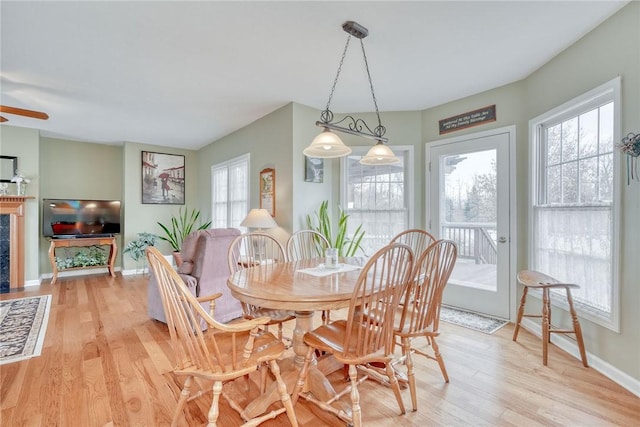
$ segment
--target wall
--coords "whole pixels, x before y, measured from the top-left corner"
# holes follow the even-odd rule
[[[38,284],[38,243],[40,226],[39,211],[39,190],[41,183],[47,179],[40,173],[39,140],[39,130],[21,128],[3,124],[0,128],[0,155],[18,156],[18,167],[21,174],[32,181],[26,186],[26,196],[35,197],[26,201],[25,222],[25,284],[29,285]],[[11,194],[15,194],[15,184],[9,184],[9,190]]]
[[[199,179],[197,155],[196,151],[157,146],[132,142],[126,142],[123,147],[122,170],[123,168],[122,196],[124,211],[123,215],[125,227],[122,235],[123,249],[127,242],[137,239],[140,232],[145,232],[162,235],[162,230],[157,223],[170,224],[171,217],[179,215],[180,209],[187,209],[200,208],[201,183]],[[167,154],[177,154],[185,156],[185,205],[153,204],[142,204],[142,151],[149,151]],[[122,258],[123,269],[128,270],[137,269],[141,267],[127,255]],[[170,245],[166,242],[159,240],[156,245],[162,253],[169,255],[172,251]],[[205,221],[209,219],[211,209],[201,210],[201,216]]]
[[[640,2],[631,2],[620,11],[537,71],[525,81],[527,119],[532,118],[618,76],[622,77],[622,135],[640,132]],[[640,289],[639,284],[640,266],[638,262],[637,249],[640,238],[640,223],[637,218],[640,211],[640,182],[634,182],[626,186],[626,168],[624,160],[620,168],[622,205],[620,229],[622,233],[621,250],[621,290],[620,301],[621,324],[620,333],[616,333],[587,321],[581,321],[588,350],[635,379],[640,380],[640,311]]]
[[[265,168],[274,168],[276,179],[276,212],[275,219],[281,230],[271,230],[281,241],[285,240],[292,229],[293,200],[292,200],[293,162],[291,149],[292,143],[292,130],[293,104],[289,104],[261,118],[241,129],[228,135],[198,151],[199,190],[198,203],[201,211],[211,213],[211,166],[250,152],[250,208],[259,208],[259,172]]]
[[[40,199],[49,198],[93,199],[108,200],[121,200],[123,176],[123,170],[122,159],[123,151],[121,146],[98,144],[42,137],[39,144],[39,157],[47,160],[40,163],[40,176],[47,178],[40,181]],[[41,236],[42,228],[38,222],[39,240],[39,266],[40,274],[47,274],[53,272],[48,257],[49,241]],[[121,251],[118,256],[116,265],[120,265]],[[118,237],[117,242],[118,246],[122,247],[122,241]]]

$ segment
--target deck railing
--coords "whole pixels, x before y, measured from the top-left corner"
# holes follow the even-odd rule
[[[458,257],[462,258],[473,259],[476,264],[497,264],[497,246],[494,238],[496,229],[496,223],[442,223],[442,237],[448,239],[453,240],[458,246]]]

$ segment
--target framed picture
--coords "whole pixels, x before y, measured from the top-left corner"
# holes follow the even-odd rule
[[[273,218],[276,213],[275,208],[275,169],[269,168],[265,168],[260,173],[260,208],[268,210]]]
[[[0,182],[4,182],[8,183],[12,182],[11,179],[17,173],[18,169],[18,158],[14,156],[8,156],[2,155],[0,158]]]
[[[323,182],[324,166],[324,160],[319,158],[312,158],[305,156],[305,182],[321,183]]]
[[[142,151],[142,204],[185,204],[185,156],[179,155]]]

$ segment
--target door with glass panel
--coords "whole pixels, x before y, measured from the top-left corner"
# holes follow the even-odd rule
[[[497,131],[444,140],[427,145],[428,159],[430,163],[429,186],[429,229],[438,238],[452,239],[458,246],[458,258],[443,297],[443,304],[504,318],[509,318],[510,284],[510,221],[509,216],[510,196],[509,149],[513,133],[506,130]]]

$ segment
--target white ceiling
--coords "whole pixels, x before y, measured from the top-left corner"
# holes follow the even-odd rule
[[[42,135],[91,142],[118,144],[127,141],[194,149],[205,146],[292,101],[321,109],[325,107],[347,35],[341,28],[342,22],[353,19],[369,29],[369,36],[364,39],[376,96],[384,124],[384,111],[421,110],[523,79],[620,9],[628,1],[480,1],[276,2],[268,1],[132,2],[17,2],[1,0],[1,104],[44,111],[50,115],[48,122],[5,114],[9,125],[42,129]],[[374,111],[358,40],[353,38],[331,106],[334,112]]]

